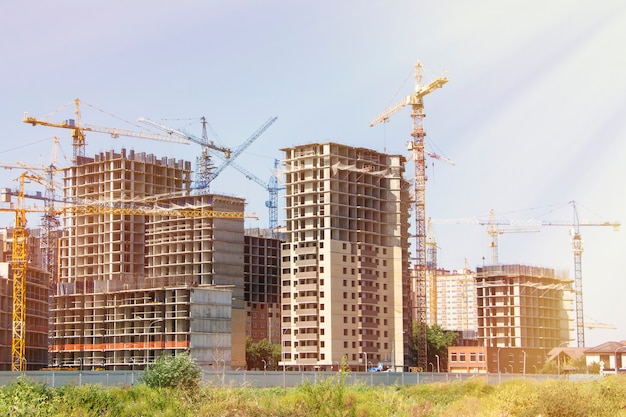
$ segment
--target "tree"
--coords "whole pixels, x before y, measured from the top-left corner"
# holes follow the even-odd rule
[[[266,338],[258,342],[254,342],[249,336],[246,339],[246,361],[247,369],[257,369],[262,370],[266,369],[273,370],[277,370],[281,355],[281,346],[277,344],[273,344]]]
[[[427,363],[432,363],[434,368],[437,361],[437,355],[439,358],[439,368],[442,370],[447,370],[447,355],[448,347],[452,346],[456,343],[458,336],[456,332],[444,330],[443,328],[435,324],[427,327],[426,331],[427,337]],[[413,364],[418,363],[417,356],[420,330],[419,326],[425,326],[425,324],[421,324],[414,322],[413,325],[412,337],[410,349],[410,358]],[[426,369],[421,371],[427,371]]]
[[[143,382],[150,387],[167,388],[180,388],[186,390],[196,390],[199,386],[202,375],[201,369],[195,362],[188,352],[186,352],[173,356],[165,353],[160,356],[155,363],[150,365],[141,377]]]
[[[428,362],[435,364],[437,363],[437,355],[439,358],[439,368],[445,371],[448,367],[448,347],[456,344],[458,335],[455,331],[448,331],[437,325],[432,326],[428,327],[427,331],[428,345]]]

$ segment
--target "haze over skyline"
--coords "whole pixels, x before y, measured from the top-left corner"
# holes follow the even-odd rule
[[[369,128],[370,120],[413,90],[413,66],[418,59],[426,70],[424,83],[444,72],[450,82],[425,98],[426,149],[451,159],[455,165],[428,159],[426,215],[436,219],[487,219],[492,208],[500,220],[573,220],[571,201],[576,200],[581,221],[626,221],[626,199],[623,193],[626,171],[626,117],[626,55],[622,51],[626,35],[626,6],[620,0],[538,1],[454,0],[432,3],[401,0],[289,2],[283,1],[139,1],[98,4],[63,0],[44,4],[6,3],[0,16],[0,48],[5,59],[0,71],[0,123],[4,136],[0,151],[0,163],[49,164],[53,135],[60,138],[59,166],[69,166],[72,153],[70,131],[23,124],[24,113],[58,122],[72,117],[72,100],[77,97],[94,107],[83,106],[83,123],[138,130],[147,128],[135,121],[143,116],[201,136],[200,116],[205,116],[210,124],[209,138],[234,150],[271,116],[279,119],[235,161],[265,181],[273,174],[273,160],[284,157],[279,149],[305,143],[330,141],[408,156],[406,144],[410,139],[410,108],[393,115],[388,123]],[[582,227],[585,319],[616,325],[616,330],[586,330],[587,346],[626,338],[626,316],[621,309],[626,290],[626,231],[615,232],[606,227]],[[573,258],[568,227],[542,227],[539,233],[508,233],[499,236],[499,262],[544,266],[573,273]],[[475,268],[491,259],[485,227],[469,224],[434,224],[439,250],[438,266],[448,269]],[[195,162],[199,147],[89,133],[87,155],[124,148]],[[247,220],[246,227],[267,227],[266,191],[237,171],[228,167],[211,185],[212,192],[246,197],[249,211],[258,213],[260,221]],[[0,170],[1,186],[15,188],[19,172]],[[13,217],[6,214],[0,226],[12,226]],[[279,223],[285,224],[281,193]],[[30,227],[39,225],[38,216],[30,216]]]

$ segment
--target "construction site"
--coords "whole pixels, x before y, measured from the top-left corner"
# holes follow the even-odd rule
[[[163,354],[189,353],[204,370],[246,369],[246,337],[282,345],[280,367],[284,370],[337,370],[341,362],[353,370],[366,370],[379,362],[392,371],[428,370],[427,326],[437,324],[458,333],[464,345],[496,349],[512,347],[545,350],[571,340],[570,331],[575,330],[579,347],[584,347],[580,232],[574,203],[575,221],[540,225],[574,227],[573,242],[575,266],[574,279],[550,269],[498,263],[496,240],[492,241],[492,265],[452,274],[437,266],[437,248],[426,217],[426,157],[446,159],[424,150],[424,97],[447,84],[443,76],[423,85],[420,62],[415,67],[415,91],[376,117],[370,126],[385,122],[404,107],[411,107],[410,157],[331,142],[304,144],[283,149],[284,184],[275,176],[266,182],[232,161],[277,119],[272,117],[235,151],[209,141],[204,118],[201,138],[146,119],[139,120],[164,133],[140,132],[82,124],[79,99],[75,99],[75,117],[58,123],[26,116],[23,123],[69,130],[73,140],[73,158],[70,166],[34,169],[23,164],[1,166],[21,170],[17,189],[3,188],[3,211],[15,214],[15,223],[0,234],[2,253],[0,261],[0,369],[17,371],[46,368],[106,370],[145,368]],[[121,148],[86,156],[85,135],[89,132],[154,140],[197,143],[202,148],[194,166],[188,161]],[[269,228],[245,229],[246,198],[212,192],[210,182],[229,165],[268,191]],[[285,190],[285,225],[278,225],[278,191]],[[27,227],[26,215],[42,214],[41,228]],[[45,187],[44,194],[28,194],[23,186],[33,182]],[[494,240],[503,231],[493,217],[488,225]],[[27,205],[29,199],[44,200],[44,206]],[[62,174],[62,186],[55,186],[57,172]],[[594,225],[619,227],[619,222]],[[215,158],[224,162],[215,168]]]

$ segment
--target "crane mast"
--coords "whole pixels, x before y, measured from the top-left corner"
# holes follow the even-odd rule
[[[583,309],[582,275],[582,255],[583,251],[582,240],[580,233],[580,224],[575,200],[571,202],[573,209],[572,249],[574,257],[574,287],[576,310],[576,324],[577,346],[581,348],[585,346],[584,314]]]
[[[13,245],[12,249],[13,269],[13,302],[12,325],[12,371],[25,371],[25,343],[26,321],[26,284],[25,280],[28,267],[27,250],[27,245],[28,233],[26,228],[27,222],[24,201],[24,183],[27,178],[31,178],[26,172],[19,177],[20,184],[17,202],[15,212],[15,225],[13,233]]]
[[[410,297],[411,309],[410,319],[417,325],[417,366],[423,370],[427,370],[427,273],[426,250],[426,184],[424,139],[426,135],[424,128],[424,110],[423,97],[441,87],[449,80],[445,77],[441,76],[426,85],[422,85],[422,66],[419,60],[415,66],[415,91],[400,102],[384,111],[371,122],[369,126],[388,121],[389,117],[407,105],[411,106],[411,114],[412,124],[410,148],[413,153],[414,185],[414,197],[413,206],[415,250],[413,261],[413,271],[409,271],[411,279],[411,293]]]

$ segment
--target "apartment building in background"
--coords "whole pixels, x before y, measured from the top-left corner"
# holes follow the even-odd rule
[[[458,343],[461,345],[476,345],[478,324],[477,313],[477,298],[475,277],[475,273],[468,269],[447,271],[449,270],[439,269],[436,273],[437,286],[436,287],[436,299],[429,298],[430,303],[435,302],[437,307],[437,322],[428,324],[436,324],[448,331],[455,331],[458,335]]]

